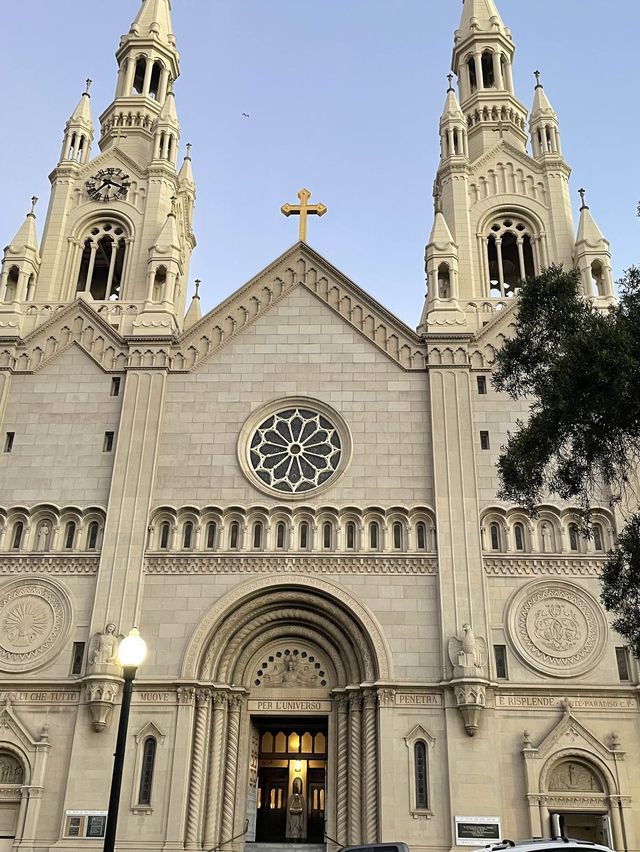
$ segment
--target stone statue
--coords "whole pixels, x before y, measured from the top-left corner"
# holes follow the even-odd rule
[[[40,526],[38,533],[37,546],[37,550],[40,552],[46,551],[48,548],[48,541],[50,530],[49,526],[46,523]]]
[[[112,622],[106,625],[104,633],[97,633],[92,640],[92,645],[89,656],[89,661],[92,666],[101,665],[117,665],[117,654],[119,637],[116,634],[116,627]]]
[[[543,523],[541,528],[542,544],[542,548],[543,552],[547,553],[552,551],[552,533],[549,524]]]
[[[287,813],[287,828],[286,837],[292,839],[304,839],[304,828],[305,804],[302,792],[302,780],[299,778],[295,778],[292,785],[292,792],[288,802]]]
[[[467,668],[484,669],[488,658],[487,645],[485,640],[479,637],[475,637],[471,624],[465,623],[462,629],[463,634],[462,639],[455,637],[450,638],[448,647],[450,660],[454,667]]]

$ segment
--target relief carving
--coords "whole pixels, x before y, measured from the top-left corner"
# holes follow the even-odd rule
[[[26,671],[37,667],[43,663],[59,649],[70,625],[70,604],[63,590],[47,581],[33,582],[18,580],[5,586],[0,601],[0,670],[11,671]]]
[[[16,758],[9,754],[5,753],[0,753],[0,784],[14,784],[19,785],[23,783],[24,777],[24,771],[22,766]]]
[[[320,664],[313,655],[309,655],[306,651],[296,649],[288,653],[277,652],[266,659],[264,664],[257,672],[255,684],[270,687],[278,686],[287,689],[293,689],[301,687],[312,688],[326,685],[325,673]]]
[[[590,769],[583,764],[574,762],[563,762],[553,769],[549,781],[549,792],[604,792],[600,781]]]
[[[449,657],[456,676],[463,676],[469,674],[482,675],[488,659],[487,644],[484,638],[475,636],[471,624],[465,623],[462,629],[462,638],[450,637],[448,647]]]

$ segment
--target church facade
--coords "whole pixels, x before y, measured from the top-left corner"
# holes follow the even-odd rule
[[[3,254],[0,291],[0,850],[101,849],[122,685],[118,640],[137,625],[150,648],[134,684],[118,832],[120,850],[260,850],[264,844],[304,844],[318,849],[385,840],[405,841],[414,850],[483,844],[497,837],[578,836],[632,852],[640,843],[640,754],[639,670],[599,603],[599,572],[618,523],[606,501],[595,513],[592,539],[580,537],[570,507],[550,499],[533,519],[497,498],[496,458],[509,430],[527,409],[494,391],[490,381],[495,352],[512,330],[519,283],[555,262],[580,269],[586,297],[605,308],[614,299],[609,247],[583,199],[576,237],[559,121],[538,78],[530,115],[515,93],[512,72],[515,44],[493,0],[466,0],[454,43],[451,81],[440,123],[441,157],[434,189],[435,216],[426,251],[427,295],[414,332],[301,240],[204,317],[198,294],[186,305],[196,188],[189,151],[178,166],[180,130],[173,87],[180,70],[169,0],[145,0],[120,44],[115,98],[94,126],[89,87],[67,123],[41,240],[33,208]],[[306,220],[308,195],[303,191],[297,214]]]

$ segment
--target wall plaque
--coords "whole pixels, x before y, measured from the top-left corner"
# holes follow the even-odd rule
[[[248,699],[248,709],[250,712],[297,713],[329,713],[332,709],[332,701],[329,699]]]
[[[455,816],[456,841],[456,845],[461,846],[467,845],[470,846],[487,845],[501,839],[501,826],[500,817],[465,817]]]

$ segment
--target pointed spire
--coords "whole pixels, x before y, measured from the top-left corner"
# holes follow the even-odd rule
[[[592,247],[603,242],[607,242],[601,230],[594,219],[585,200],[586,190],[580,188],[579,192],[581,199],[580,218],[577,235],[576,244],[585,243]]]
[[[171,200],[171,209],[163,226],[155,245],[155,248],[164,252],[172,249],[180,250],[181,246],[176,217],[177,201],[175,195]]]
[[[191,185],[195,186],[195,182],[193,174],[191,153],[192,147],[191,143],[187,143],[186,148],[188,149],[178,176],[180,185]]]
[[[134,21],[131,26],[130,33],[134,35],[144,36],[157,35],[161,41],[175,44],[171,16],[171,0],[143,0],[142,5]]]
[[[436,209],[433,226],[429,238],[428,247],[432,247],[440,252],[457,248],[450,230],[441,208],[441,201],[438,194],[435,199],[435,205]]]
[[[495,4],[494,0],[463,0],[464,4],[459,31],[459,38],[464,39],[480,31],[485,32],[500,32],[507,35],[507,30]]]
[[[92,117],[90,103],[90,88],[93,81],[90,79],[86,79],[86,88],[69,120],[70,123],[81,124],[92,128]]]
[[[531,115],[532,120],[539,115],[546,115],[557,116],[547,97],[543,86],[540,81],[541,75],[540,71],[535,71],[534,74],[536,81],[534,100]]]
[[[168,91],[162,108],[158,120],[159,123],[171,124],[175,126],[179,124],[175,100],[175,95],[171,86]]]
[[[195,280],[195,291],[189,308],[185,316],[184,325],[185,330],[187,330],[200,320],[202,315],[201,308],[201,302],[199,294],[199,290],[202,282],[198,279]]]
[[[10,247],[14,253],[24,254],[27,252],[33,252],[37,256],[39,249],[36,228],[36,219],[35,210],[38,200],[37,196],[33,196],[31,200],[31,209],[15,236],[11,242]]]
[[[441,117],[441,121],[447,121],[453,119],[466,121],[464,114],[460,106],[456,93],[451,86],[447,91],[444,109]]]

